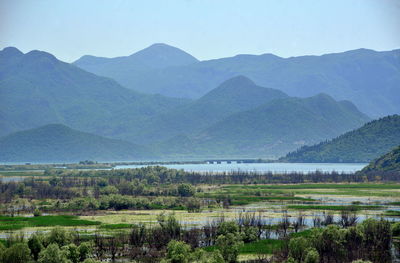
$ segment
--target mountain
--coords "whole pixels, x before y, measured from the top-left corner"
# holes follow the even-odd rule
[[[246,111],[235,113],[199,132],[188,136],[179,136],[161,143],[159,147],[167,154],[178,156],[182,154],[200,156],[217,156],[232,157],[243,156],[253,157],[257,156],[274,157],[295,149],[300,145],[313,143],[333,137],[360,126],[370,119],[358,110],[355,106],[347,101],[336,101],[326,94],[320,94],[309,98],[295,98],[291,97],[272,100],[256,108]]]
[[[232,114],[255,108],[259,106],[275,99],[288,98],[289,96],[279,90],[257,86],[249,79],[243,76],[236,76],[226,81],[199,99],[193,102],[173,110],[143,121],[137,130],[131,130],[129,137],[125,138],[136,142],[145,143],[153,143],[162,141],[180,135],[190,135],[198,132]]]
[[[81,132],[60,124],[50,124],[37,128],[13,133],[7,136],[0,138],[0,161],[5,162],[75,162],[83,160],[110,161],[133,160],[148,158],[153,155],[143,147],[123,141],[110,139],[93,134]]]
[[[357,129],[346,133],[334,139],[310,146],[305,146],[285,156],[280,160],[292,162],[369,162],[389,151],[394,147],[400,144],[400,115],[393,115],[372,121]]]
[[[12,132],[41,126],[52,123],[61,123],[76,129],[102,135],[113,136],[116,132],[129,131],[129,126],[139,125],[142,120],[187,103],[187,100],[167,98],[159,95],[146,95],[124,88],[112,79],[101,77],[85,71],[73,65],[60,61],[51,54],[40,51],[34,51],[24,54],[15,48],[5,48],[0,53],[0,135],[5,135]]]
[[[158,43],[150,46],[129,56],[118,57],[114,58],[109,58],[90,56],[86,55],[74,62],[75,65],[81,68],[98,75],[113,78],[123,85],[143,92],[147,92],[146,83],[141,83],[136,88],[134,83],[136,79],[141,77],[141,75],[149,71],[163,68],[189,65],[198,62],[198,60],[189,54],[177,48],[162,43]]]
[[[392,173],[395,172],[400,173],[400,146],[398,146],[394,148],[394,149],[380,157],[374,160],[367,166],[360,171],[360,173],[364,174],[382,172],[388,172]]]
[[[400,50],[378,52],[366,49],[360,49],[339,53],[318,56],[304,56],[284,58],[270,54],[256,55],[239,55],[231,57],[171,66],[155,68],[126,69],[125,65],[114,64],[112,68],[104,67],[97,69],[103,65],[95,61],[89,66],[85,65],[81,59],[75,62],[76,65],[94,73],[113,78],[127,87],[148,93],[161,94],[174,97],[199,98],[227,79],[237,75],[245,75],[254,81],[257,85],[279,89],[291,96],[307,97],[322,93],[326,93],[338,100],[351,100],[362,112],[374,117],[400,113],[400,62]]]

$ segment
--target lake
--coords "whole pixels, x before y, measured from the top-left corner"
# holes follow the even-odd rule
[[[182,169],[186,171],[205,172],[227,172],[236,171],[259,172],[287,173],[294,172],[299,172],[306,173],[318,171],[325,172],[334,172],[332,171],[340,172],[353,173],[361,169],[367,165],[366,163],[228,163],[224,162],[219,164],[214,163],[202,164],[173,164],[161,165],[169,168],[178,169]],[[119,165],[113,169],[120,169],[137,168],[149,166],[150,165]]]

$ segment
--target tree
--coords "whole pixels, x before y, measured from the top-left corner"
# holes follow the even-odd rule
[[[178,187],[178,194],[183,197],[189,197],[194,195],[196,191],[194,187],[192,185],[188,184],[180,184]]]
[[[31,254],[34,260],[37,261],[39,256],[39,254],[43,248],[42,241],[42,237],[40,236],[36,233],[31,236],[28,241],[28,246],[31,252]]]
[[[306,257],[307,250],[310,248],[310,243],[306,238],[302,237],[298,237],[290,239],[289,244],[289,255],[294,259],[299,262],[303,262]]]
[[[80,260],[80,256],[78,248],[74,243],[72,243],[68,245],[63,247],[62,249],[65,253],[68,259],[74,263],[78,263]]]
[[[6,263],[25,263],[30,261],[31,259],[31,252],[27,244],[25,243],[18,243],[13,245],[9,248],[4,251],[3,257],[3,261]]]
[[[167,258],[168,262],[175,263],[188,263],[189,261],[190,253],[191,249],[189,245],[184,242],[180,241],[172,240],[168,243],[167,248]]]
[[[239,235],[240,234],[228,233],[225,235],[219,235],[216,242],[216,245],[221,253],[222,257],[224,258],[225,262],[232,263],[237,262],[237,258],[239,254],[239,251],[240,247],[243,243]]]
[[[70,263],[71,261],[67,258],[66,251],[60,250],[58,245],[54,243],[52,244],[51,244],[46,248],[40,252],[38,262],[41,263]]]
[[[92,243],[90,242],[83,242],[79,245],[78,249],[79,253],[79,259],[80,261],[84,261],[89,257],[92,252]]]
[[[48,234],[47,243],[49,244],[56,243],[60,247],[64,246],[70,243],[71,237],[69,233],[64,229],[58,227],[53,229],[52,229],[49,235]]]

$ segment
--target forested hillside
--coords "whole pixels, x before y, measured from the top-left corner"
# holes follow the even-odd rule
[[[392,115],[368,123],[358,129],[346,133],[334,139],[310,146],[305,146],[295,151],[288,154],[280,160],[292,162],[368,162],[386,153],[396,146],[400,144],[400,115]]]

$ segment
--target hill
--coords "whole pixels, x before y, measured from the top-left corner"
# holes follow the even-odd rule
[[[397,146],[397,147],[380,157],[374,160],[367,166],[361,170],[361,173],[370,173],[375,172],[373,173],[382,172],[399,172],[400,174],[400,146]]]
[[[271,54],[255,55],[239,55],[231,57],[191,63],[157,68],[135,69],[126,70],[126,66],[116,64],[112,67],[103,67],[100,71],[97,67],[103,64],[94,62],[95,66],[87,66],[79,59],[75,64],[89,71],[113,78],[127,87],[136,89],[147,93],[160,94],[174,97],[199,98],[227,79],[237,75],[244,75],[252,79],[257,85],[279,89],[291,96],[306,97],[315,95],[319,93],[326,93],[338,100],[350,100],[363,112],[374,117],[400,113],[400,88],[400,50],[379,52],[365,49],[360,49],[340,53],[317,56],[305,56],[282,58]],[[117,76],[114,72],[119,72]]]
[[[157,116],[153,118],[143,121],[137,130],[132,130],[128,138],[133,141],[144,143],[153,143],[158,142],[180,135],[189,135],[197,133],[215,123],[232,114],[255,108],[259,106],[275,99],[288,98],[288,95],[276,89],[266,88],[255,85],[251,80],[243,76],[236,76],[226,81],[199,99],[188,104]]]
[[[178,66],[186,66],[198,62],[198,60],[189,54],[177,48],[162,43],[158,43],[150,46],[129,56],[125,56],[113,58],[98,57],[86,55],[74,62],[75,65],[97,75],[113,78],[123,85],[143,92],[147,92],[147,87],[146,83],[135,83],[135,79],[140,78],[142,74],[152,70]]]
[[[369,162],[389,151],[394,147],[400,144],[400,115],[393,115],[369,122],[360,128],[346,133],[334,139],[311,146],[305,146],[294,152],[288,154],[280,160],[292,162]]]
[[[60,124],[51,124],[37,128],[18,132],[0,138],[0,161],[5,162],[75,162],[83,160],[110,161],[135,160],[152,157],[153,155],[143,147],[123,141],[110,139],[93,134],[81,132]]]
[[[0,53],[0,128],[0,135],[5,135],[15,131],[28,129],[52,123],[62,123],[73,128],[102,135],[113,136],[123,130],[129,130],[130,126],[138,125],[142,120],[186,103],[185,100],[168,98],[157,95],[146,95],[124,88],[114,81],[108,78],[100,77],[85,71],[73,65],[60,61],[51,54],[40,51],[34,51],[24,54],[15,48],[5,48]]]
[[[337,102],[325,93],[309,98],[285,98],[272,100],[254,109],[233,114],[214,124],[198,133],[187,136],[178,136],[163,143],[159,146],[169,154],[181,154],[205,156],[253,156],[273,157],[294,149],[300,145],[318,142],[337,135],[364,124],[369,118],[357,110],[355,106],[346,101]]]

